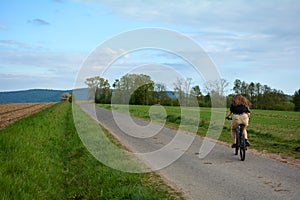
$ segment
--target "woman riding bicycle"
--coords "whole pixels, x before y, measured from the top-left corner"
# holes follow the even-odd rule
[[[248,125],[250,116],[250,112],[249,105],[250,103],[247,98],[241,95],[242,94],[238,94],[234,96],[233,101],[230,107],[230,110],[226,118],[229,119],[232,113],[233,115],[231,126],[231,134],[233,143],[232,148],[235,148],[236,146],[236,130],[239,125],[240,124],[244,124],[245,126],[243,130],[246,142],[246,146],[250,146],[250,144],[248,140],[247,133],[246,129]]]

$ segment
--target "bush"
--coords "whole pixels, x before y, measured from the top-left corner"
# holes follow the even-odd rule
[[[166,119],[167,121],[168,122],[173,123],[180,124],[181,120],[181,116],[171,115],[167,115]]]

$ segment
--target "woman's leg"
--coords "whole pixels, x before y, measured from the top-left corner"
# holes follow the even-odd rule
[[[242,115],[242,117],[243,124],[245,124],[245,126],[243,132],[244,135],[246,140],[246,146],[250,146],[250,142],[248,140],[247,130],[246,130],[248,126],[249,120],[249,118],[247,114],[246,114]]]
[[[231,135],[233,144],[236,144],[236,130],[239,124],[238,123],[239,119],[237,118],[240,116],[234,115],[232,120],[231,127]]]
[[[235,144],[236,144],[236,129],[233,129],[233,127],[231,127],[231,131],[232,143]]]
[[[248,139],[247,132],[246,128],[248,127],[246,125],[243,131],[243,133],[245,137],[245,139]]]
[[[245,126],[243,132],[243,133],[245,137],[245,139],[248,139],[247,132],[247,130],[246,130],[248,126],[249,120],[249,118],[247,114],[243,114],[241,117],[241,120],[242,122]]]

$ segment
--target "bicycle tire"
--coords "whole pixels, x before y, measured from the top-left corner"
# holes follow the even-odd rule
[[[245,139],[244,134],[240,133],[240,155],[241,161],[244,161],[245,160],[246,152],[246,143]]]
[[[238,127],[236,131],[236,142],[235,155],[238,155],[240,143],[240,137],[239,130],[240,132],[240,127]]]

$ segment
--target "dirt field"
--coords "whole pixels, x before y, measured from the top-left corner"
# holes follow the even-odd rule
[[[2,129],[8,125],[22,118],[37,112],[41,110],[54,104],[56,103],[52,102],[50,103],[10,103],[0,104],[0,129]]]

